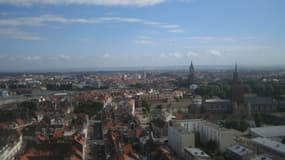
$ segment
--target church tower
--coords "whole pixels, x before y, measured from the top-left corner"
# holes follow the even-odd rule
[[[194,66],[192,62],[193,61],[191,61],[189,69],[189,82],[190,86],[192,84],[194,84],[195,78],[195,73]]]
[[[238,104],[243,103],[243,86],[241,81],[239,77],[238,68],[236,63],[235,65],[235,69],[233,74],[232,87],[232,101],[238,103]]]

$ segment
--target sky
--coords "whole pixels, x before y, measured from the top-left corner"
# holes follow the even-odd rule
[[[62,69],[79,68],[135,67],[189,65],[190,59],[197,65],[232,65],[236,62],[242,65],[283,65],[285,57],[285,17],[285,0],[0,0],[0,70]]]

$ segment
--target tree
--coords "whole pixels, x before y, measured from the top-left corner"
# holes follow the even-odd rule
[[[285,144],[285,138],[283,138],[281,142],[284,144]]]
[[[256,126],[257,127],[261,127],[262,123],[262,119],[259,113],[256,113],[254,117],[255,122]]]
[[[97,102],[89,101],[82,101],[84,102],[79,102],[79,104],[75,107],[75,111],[73,112],[78,113],[84,113],[90,115],[88,116],[93,116],[93,115],[98,113],[98,112],[102,110],[103,106],[103,104],[104,103],[100,102],[95,101]]]
[[[212,140],[209,140],[207,143],[207,147],[210,151],[215,152],[218,146],[216,142]]]

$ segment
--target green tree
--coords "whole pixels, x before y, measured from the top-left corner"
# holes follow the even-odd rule
[[[262,119],[260,114],[258,113],[257,112],[254,116],[254,120],[255,120],[256,127],[261,127],[262,123]]]

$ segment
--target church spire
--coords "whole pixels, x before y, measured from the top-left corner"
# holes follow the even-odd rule
[[[195,75],[194,66],[192,61],[191,59],[189,70],[189,78],[190,84],[193,84],[194,83]]]
[[[235,63],[235,70],[233,74],[233,82],[235,83],[239,82],[239,78],[238,73],[237,63]]]

